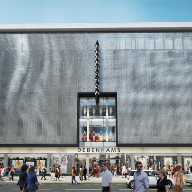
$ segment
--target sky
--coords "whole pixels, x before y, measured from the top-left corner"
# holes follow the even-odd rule
[[[192,22],[192,0],[0,0],[0,24],[13,23],[99,23],[134,22]]]

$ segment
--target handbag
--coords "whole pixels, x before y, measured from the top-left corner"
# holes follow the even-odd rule
[[[28,192],[28,191],[24,186],[22,192]]]
[[[175,184],[173,191],[176,192],[180,192],[181,188],[180,186],[176,185]]]
[[[176,192],[180,192],[181,188],[179,185],[175,185],[173,191]],[[177,174],[176,180],[177,182],[178,172]]]

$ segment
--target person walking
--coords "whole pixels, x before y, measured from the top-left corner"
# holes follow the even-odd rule
[[[42,168],[42,172],[43,174],[41,178],[42,181],[43,177],[45,181],[46,179],[46,177],[45,176],[47,171],[45,165],[43,164]]]
[[[167,172],[169,176],[169,179],[171,175],[170,164],[167,169]]]
[[[185,174],[188,174],[189,172],[189,168],[187,163],[185,169]]]
[[[15,171],[14,164],[11,169],[11,174],[10,172],[11,177],[9,178],[11,181],[11,178],[13,182],[14,178],[13,179]]]
[[[38,178],[39,176],[39,167],[37,165],[36,174]]]
[[[131,167],[129,165],[128,171],[130,172],[131,171]]]
[[[125,172],[125,179],[127,177],[129,170],[128,172],[128,167],[126,167]]]
[[[101,165],[101,167],[98,172],[96,176],[98,177],[96,178],[102,177],[102,192],[112,192],[112,177],[113,177],[111,172],[107,169],[107,164],[106,162],[102,162]]]
[[[36,171],[35,167],[33,166],[32,165],[29,169],[28,173],[28,177],[27,181],[28,179],[28,184],[27,188],[28,192],[37,192],[35,191],[39,189],[38,188],[37,185],[41,185],[41,183],[39,183],[37,178]]]
[[[83,169],[81,164],[79,174],[79,178],[82,182],[83,180]]]
[[[77,173],[74,166],[72,168],[72,185],[73,183],[73,179],[77,185],[78,183],[75,179],[76,173]]]
[[[21,172],[19,174],[19,180],[17,184],[21,192],[23,189],[23,188],[27,188],[27,179],[28,175],[27,172],[28,166],[27,165],[23,165],[21,168]]]
[[[124,174],[125,174],[126,167],[123,163],[121,168],[122,170],[122,179]]]
[[[182,172],[181,174],[182,169],[182,165],[181,164],[177,164],[176,167],[177,172],[174,174],[174,182],[175,186],[173,190],[174,191],[180,191],[181,192],[182,190],[182,186],[184,183],[184,178],[183,180],[184,177]]]
[[[141,162],[139,161],[137,161],[135,165],[137,170],[134,174],[134,179],[133,192],[147,192],[145,191],[149,192],[149,179],[147,175],[142,169],[142,167],[143,167]]]
[[[2,166],[1,169],[1,179],[2,181],[5,173],[5,171],[4,166]]]
[[[85,165],[83,170],[84,180],[86,180],[87,169]]]
[[[114,177],[117,176],[117,166],[115,164],[114,171]]]
[[[6,170],[5,176],[8,176],[9,170],[8,171],[8,166],[6,166],[5,172]]]
[[[60,177],[59,172],[59,167],[57,166],[55,170],[55,177],[57,182],[57,178],[59,182],[59,175]]]
[[[155,192],[168,192],[169,190],[169,183],[167,179],[167,176],[164,170],[161,169],[157,171],[157,175],[159,179],[158,178],[157,185],[157,191]]]
[[[174,171],[174,167],[171,165],[170,169],[172,177],[173,179]]]

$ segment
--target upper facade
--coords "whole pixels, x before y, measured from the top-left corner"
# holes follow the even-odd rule
[[[150,146],[161,145],[192,145],[192,114],[192,23],[118,23],[114,24],[7,24],[0,24],[0,134],[0,144],[14,145],[19,144],[23,146],[32,145],[58,145],[79,146],[79,105],[78,98],[80,93],[94,93],[95,87],[95,44],[98,39],[100,54],[100,93],[115,93],[116,121],[116,137],[117,146],[132,146],[145,144]],[[106,94],[104,100],[110,100]]]

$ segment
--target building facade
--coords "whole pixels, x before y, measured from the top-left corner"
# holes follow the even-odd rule
[[[61,164],[63,174],[70,174],[72,166],[86,165],[89,170],[95,164],[100,164],[102,160],[108,162],[108,168],[116,164],[120,173],[122,164],[134,168],[135,160],[141,160],[146,169],[151,166],[155,169],[179,163],[192,165],[192,93],[192,23],[121,23],[119,24],[46,24],[0,25],[0,112],[0,163],[6,165],[15,165],[18,172],[20,167],[24,163],[42,166]],[[99,44],[98,51],[99,74],[99,86],[100,94],[98,107],[95,100],[95,84],[96,44],[97,40]]]

